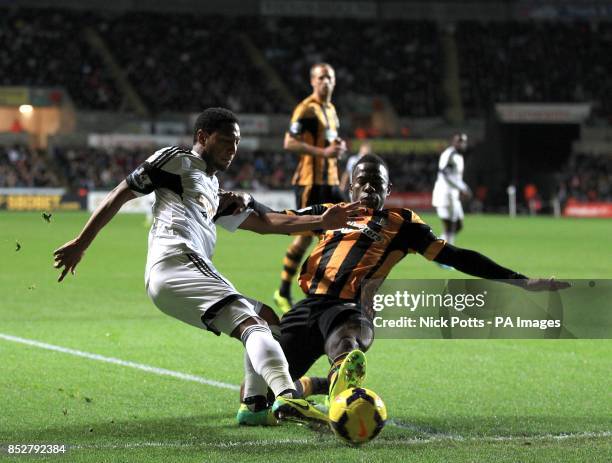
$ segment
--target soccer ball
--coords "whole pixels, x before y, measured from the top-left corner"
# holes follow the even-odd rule
[[[363,388],[351,388],[337,395],[330,405],[329,413],[330,425],[335,434],[342,440],[351,445],[360,445],[373,439],[378,435],[386,423],[387,415],[385,404],[377,394],[370,390]]]

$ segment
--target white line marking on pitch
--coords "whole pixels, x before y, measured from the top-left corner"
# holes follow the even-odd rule
[[[32,346],[48,350],[132,368],[163,376],[167,376],[229,390],[239,390],[239,386],[209,379],[198,376],[123,360],[54,345],[38,341],[0,333],[0,339]],[[530,436],[501,436],[465,437],[460,435],[437,433],[421,429],[417,426],[408,425],[390,420],[388,424],[422,433],[430,437],[422,439],[415,438],[405,439],[382,440],[381,442],[395,444],[407,444],[428,443],[438,441],[474,441],[483,442],[537,440],[558,440],[574,438],[611,437],[612,433],[608,431],[600,432],[549,434]],[[152,442],[99,446],[74,446],[74,448],[124,449],[143,447],[226,447],[245,445],[255,445],[259,446],[276,445],[280,443],[297,444],[312,443],[308,440],[286,439],[274,441],[255,441],[214,443],[174,443]]]
[[[175,371],[138,363],[100,355],[54,345],[37,341],[0,333],[0,339],[28,345],[44,349],[63,353],[108,363],[124,366],[163,376],[168,376],[183,380],[231,390],[239,390],[239,386],[209,379],[195,375]]]
[[[158,448],[212,448],[219,449],[243,447],[266,447],[280,445],[313,445],[313,439],[292,439],[280,439],[245,441],[207,442],[141,442],[120,444],[82,445],[69,446],[73,449],[89,449],[106,450],[129,449],[153,447]],[[379,438],[368,446],[405,445],[425,444],[445,441],[474,442],[511,442],[559,440],[591,438],[606,438],[612,436],[612,432],[591,432],[560,434],[549,434],[530,436],[494,436],[472,437],[452,436],[448,435],[424,438],[389,439]],[[316,446],[338,446],[336,439],[323,441],[316,439]]]

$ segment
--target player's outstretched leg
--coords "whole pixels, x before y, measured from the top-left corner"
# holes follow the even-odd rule
[[[258,316],[259,322],[253,325],[251,320],[241,326],[232,336],[241,338],[246,348],[245,363],[245,381],[241,394],[242,402],[237,414],[238,423],[242,425],[262,425],[266,426],[278,424],[278,419],[285,419],[310,424],[327,423],[327,416],[316,409],[307,401],[303,399],[304,387],[300,381],[293,382],[290,377],[287,362],[280,346],[276,340],[280,332],[278,318],[270,308],[264,305],[259,310]],[[272,392],[269,398],[268,385]],[[266,335],[271,333],[273,340]],[[264,327],[259,323],[265,323]]]
[[[305,253],[312,241],[312,238],[308,236],[297,236],[287,250],[283,262],[283,270],[281,274],[281,283],[279,288],[274,294],[274,301],[278,308],[284,313],[288,312],[292,308],[291,289],[291,284],[303,257]]]
[[[329,400],[331,401],[341,392],[352,387],[359,387],[363,384],[366,374],[366,358],[364,353],[370,346],[373,340],[373,332],[370,326],[364,324],[357,320],[349,319],[335,328],[329,336],[325,343],[325,351],[332,364],[328,375],[329,387]]]

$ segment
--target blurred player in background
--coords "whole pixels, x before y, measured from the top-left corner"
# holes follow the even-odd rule
[[[340,182],[340,188],[343,194],[349,195],[349,188],[352,181],[352,172],[354,167],[361,157],[367,154],[371,154],[372,150],[370,142],[366,141],[363,141],[360,146],[357,154],[355,154],[349,157],[346,164],[346,167],[342,175]]]
[[[433,190],[432,203],[443,224],[443,232],[440,238],[453,245],[456,235],[462,230],[464,214],[460,199],[469,199],[472,195],[470,188],[463,180],[464,164],[463,154],[467,151],[468,143],[468,136],[463,133],[455,133],[452,137],[450,146],[443,151],[439,159],[437,179]]]
[[[312,94],[298,104],[293,112],[290,127],[284,138],[284,149],[299,155],[299,162],[292,180],[296,195],[296,208],[301,209],[311,205],[325,203],[337,203],[343,200],[339,187],[338,160],[346,151],[346,142],[338,137],[339,120],[334,106],[331,101],[336,81],[334,69],[328,63],[317,63],[310,68],[310,82],[313,89]],[[291,284],[302,259],[313,239],[308,236],[300,236],[294,240],[287,250],[283,262],[280,287],[274,294],[275,303],[284,313],[291,309]]]

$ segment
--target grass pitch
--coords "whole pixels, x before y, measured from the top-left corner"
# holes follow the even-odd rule
[[[159,312],[146,297],[143,282],[147,230],[140,215],[119,215],[97,238],[77,270],[77,276],[57,285],[57,273],[52,267],[52,250],[77,234],[88,215],[81,213],[56,213],[48,225],[37,213],[1,213],[0,218],[0,333],[225,383],[226,388],[106,362],[0,338],[0,445],[31,443],[67,444],[65,455],[31,457],[36,461],[102,462],[135,461],[160,462],[227,461],[609,461],[612,450],[612,344],[607,340],[377,340],[368,355],[368,387],[379,393],[386,402],[391,421],[377,440],[359,449],[346,448],[330,434],[317,434],[300,426],[288,425],[276,428],[238,428],[234,421],[238,393],[231,388],[242,380],[242,347],[238,342],[189,327]],[[612,221],[470,216],[457,244],[483,252],[500,263],[528,275],[567,278],[612,278]],[[241,291],[269,303],[278,278],[282,256],[290,238],[220,232],[215,264]],[[460,278],[459,272],[445,272],[419,256],[408,256],[390,275],[395,278]],[[30,458],[0,452],[0,461],[24,461]],[[328,365],[320,360],[313,373],[324,374]],[[437,218],[423,215],[437,229]]]

